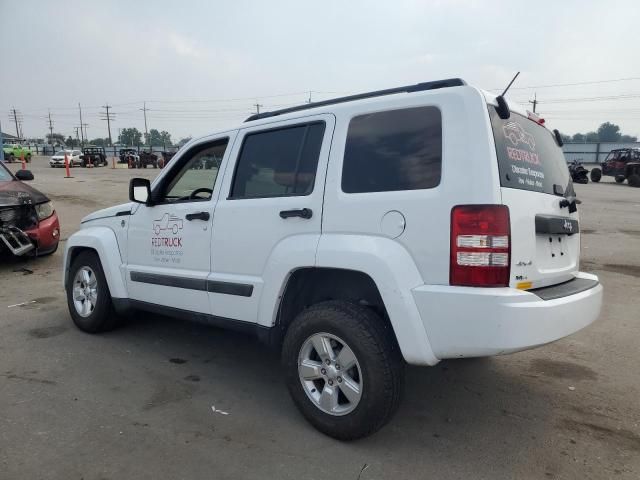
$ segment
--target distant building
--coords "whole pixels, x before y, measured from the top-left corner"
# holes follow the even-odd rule
[[[21,140],[19,138],[13,135],[9,134],[5,132],[0,132],[1,144],[8,143],[17,143]]]

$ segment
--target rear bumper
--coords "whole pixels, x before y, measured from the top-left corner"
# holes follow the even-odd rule
[[[530,292],[509,288],[479,288],[423,285],[412,290],[413,295],[435,355],[440,359],[500,355],[528,349],[549,343],[571,334],[587,326],[598,318],[602,301],[602,286],[598,283],[592,288],[565,296],[545,300]],[[583,280],[598,281],[596,276],[580,272],[576,277]]]

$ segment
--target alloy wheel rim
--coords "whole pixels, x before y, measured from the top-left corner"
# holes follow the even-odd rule
[[[83,317],[89,317],[93,312],[97,304],[98,294],[98,285],[97,278],[94,271],[89,266],[82,266],[76,273],[74,278],[72,291],[74,307],[79,315]]]
[[[344,340],[332,334],[326,333],[316,333],[308,338],[302,345],[298,358],[298,372],[300,381],[306,394],[316,407],[325,413],[336,416],[349,414],[356,408],[362,396],[363,388],[362,372],[358,361],[353,351]]]

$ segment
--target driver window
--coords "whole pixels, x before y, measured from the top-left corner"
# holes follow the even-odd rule
[[[167,187],[164,200],[168,202],[185,201],[189,200],[194,201],[201,201],[210,199],[224,154],[228,143],[228,139],[223,139],[211,144],[203,146],[194,147],[194,154],[182,166],[173,179]]]

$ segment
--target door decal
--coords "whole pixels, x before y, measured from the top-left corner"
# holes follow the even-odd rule
[[[152,221],[151,254],[154,261],[160,263],[167,263],[180,264],[183,253],[183,239],[181,232],[184,226],[183,219],[169,213],[165,212],[160,218]]]

